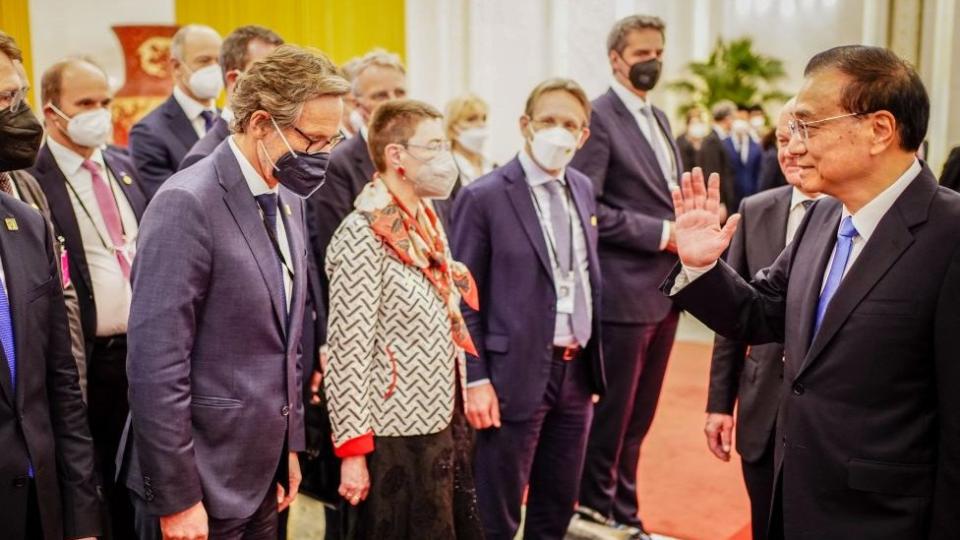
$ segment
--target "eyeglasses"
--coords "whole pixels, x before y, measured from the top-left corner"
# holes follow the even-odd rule
[[[545,129],[560,127],[577,137],[579,137],[585,128],[574,122],[559,122],[551,119],[549,120],[531,120],[530,124],[533,128],[534,131],[539,131]]]
[[[434,154],[445,151],[450,151],[452,147],[452,142],[445,140],[441,141],[434,141],[424,145],[409,143],[405,143],[401,144],[406,148],[416,148],[428,151],[432,154]]]
[[[342,130],[335,135],[329,138],[312,139],[295,126],[291,126],[300,136],[309,143],[304,152],[308,154],[323,152],[330,152],[334,147],[345,139],[345,135]],[[316,145],[320,147],[311,152],[310,148]]]
[[[0,111],[8,110],[13,114],[17,113],[25,102],[26,96],[29,89],[28,87],[22,87],[17,89],[4,92],[0,92]]]
[[[803,142],[808,142],[810,127],[813,126],[816,130],[816,126],[831,121],[844,118],[864,115],[869,113],[854,112],[811,121],[806,121],[795,119],[788,121],[788,128],[791,139],[798,134]]]

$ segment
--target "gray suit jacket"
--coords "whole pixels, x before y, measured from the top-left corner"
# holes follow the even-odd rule
[[[744,460],[750,462],[760,459],[772,434],[780,398],[783,369],[783,346],[779,342],[748,347],[747,343],[717,335],[715,342],[710,373],[707,412],[731,414],[738,399],[736,448]],[[726,262],[746,280],[770,265],[784,249],[787,223],[792,192],[792,186],[783,186],[743,199],[739,210],[742,220],[728,251]]]
[[[289,317],[283,307],[280,269],[255,200],[228,145],[220,145],[210,158],[172,176],[153,197],[141,224],[137,256],[133,269],[133,295],[128,332],[128,373],[133,445],[126,463],[126,484],[143,498],[152,514],[165,515],[183,510],[202,499],[209,515],[223,519],[251,516],[275,480],[279,466],[286,466],[285,452],[305,450],[299,345],[301,325],[286,322],[302,320],[305,294],[306,258],[302,203],[293,193],[280,188],[281,213],[289,237],[295,277]]]

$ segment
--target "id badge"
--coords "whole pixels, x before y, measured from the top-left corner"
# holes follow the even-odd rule
[[[568,275],[564,276],[556,275],[557,314],[573,314],[574,308],[575,278],[572,272]]]

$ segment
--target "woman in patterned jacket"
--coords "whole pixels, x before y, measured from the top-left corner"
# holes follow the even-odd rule
[[[329,279],[329,359],[325,385],[337,456],[342,457],[340,495],[356,508],[356,515],[346,520],[345,535],[352,538],[478,538],[482,536],[469,461],[469,433],[461,410],[466,373],[464,352],[476,353],[459,309],[462,300],[476,309],[477,291],[468,270],[450,257],[446,235],[428,200],[447,198],[458,175],[443,129],[441,114],[428,104],[410,100],[395,100],[379,106],[369,125],[368,145],[377,172],[355,202],[355,208],[334,234],[325,259]]]

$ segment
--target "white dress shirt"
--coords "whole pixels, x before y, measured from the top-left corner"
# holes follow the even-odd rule
[[[667,178],[668,187],[672,189],[675,184],[677,166],[673,151],[662,130],[651,133],[650,124],[646,117],[641,113],[641,109],[651,106],[648,101],[636,95],[614,78],[611,78],[611,88],[620,99],[633,116],[640,130],[651,146],[656,145],[660,146],[664,153],[670,158],[672,175]],[[664,221],[661,235],[660,250],[666,249],[670,236],[670,226],[669,221]]]
[[[91,279],[96,309],[96,335],[101,338],[126,333],[132,293],[129,282],[124,276],[114,251],[106,246],[111,244],[110,237],[93,189],[93,181],[90,171],[82,167],[84,158],[48,136],[46,143],[68,183],[67,189],[78,225],[85,256]],[[132,264],[135,256],[138,225],[136,216],[126,197],[112,173],[106,166],[100,149],[95,149],[89,159],[99,168],[102,178],[109,184],[118,208],[125,237],[125,248],[128,261]]]
[[[474,180],[490,172],[493,168],[492,163],[484,157],[482,160],[482,164],[480,169],[475,168],[468,158],[457,152],[452,152],[454,159],[459,170],[462,186],[466,186]]]
[[[208,107],[190,97],[177,86],[175,85],[173,91],[174,98],[180,106],[193,127],[198,136],[202,138],[206,133],[206,123],[201,113],[208,110],[213,112],[216,117],[216,109]]]
[[[816,197],[811,197],[805,194],[797,188],[795,186],[792,191],[787,224],[785,242],[787,245],[791,242],[804,217],[806,210],[803,205],[804,202],[817,200],[823,197],[823,194]]]
[[[270,193],[279,195],[279,185],[271,189],[262,177],[250,163],[238,147],[233,136],[227,138],[229,146],[237,160],[246,183],[254,197]],[[286,266],[292,273],[293,266],[289,243],[284,224],[284,215],[288,215],[288,205],[278,198],[279,204],[275,235]],[[292,296],[293,283],[290,273],[286,269],[282,269],[282,273],[287,312],[289,313]],[[261,210],[261,220],[263,215]]]

